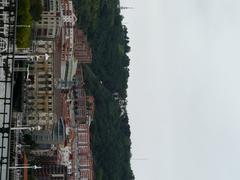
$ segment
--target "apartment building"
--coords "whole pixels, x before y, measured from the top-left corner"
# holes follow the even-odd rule
[[[71,64],[74,62],[73,53],[73,49],[74,45],[73,40],[74,42],[74,29],[77,19],[73,11],[73,4],[71,0],[61,0],[61,16],[62,20],[61,33],[61,83],[62,83],[61,87],[67,89],[69,89],[69,82],[71,82],[67,79],[67,75],[68,76]]]
[[[30,155],[30,159],[34,160],[34,161],[38,166],[42,166],[41,167],[40,169],[37,169],[32,172],[35,177],[39,180],[50,180],[54,179],[59,180],[67,180],[67,170],[66,166],[58,164],[58,153],[56,148],[53,148],[53,146],[44,144],[45,145],[39,145],[38,148],[39,149],[31,150]]]
[[[55,116],[53,112],[53,50],[54,46],[53,41],[47,40],[42,40],[34,42],[35,48],[35,53],[33,61],[29,64],[29,68],[27,78],[26,100],[27,112],[27,124],[30,126],[40,125],[44,129],[51,129],[55,121]]]
[[[67,180],[67,167],[63,165],[55,164],[43,164],[42,162],[41,167],[41,169],[37,169],[33,171],[33,175],[39,180]]]
[[[92,52],[87,40],[87,37],[85,36],[83,31],[76,28],[74,28],[74,56],[79,62],[80,63],[91,63],[92,61]]]
[[[64,61],[68,61],[72,59],[73,51],[73,47],[74,31],[74,27],[77,20],[77,19],[73,11],[73,4],[71,0],[61,0],[61,6],[62,28],[62,55],[61,60]]]
[[[87,115],[86,112],[86,93],[84,88],[74,88],[73,93],[74,97],[73,104],[74,115],[74,119],[77,124],[81,124],[86,122]]]
[[[37,36],[37,38],[42,39],[52,39],[56,37],[57,31],[59,26],[61,26],[60,7],[60,0],[42,0],[43,11],[41,15],[41,20],[35,23],[35,32]]]
[[[80,125],[79,125],[77,130],[78,134],[78,149],[79,163],[79,167],[78,167],[80,179],[84,179],[93,180],[93,160],[92,153],[90,147],[90,132],[89,125],[87,124],[82,124]]]
[[[57,122],[55,122],[52,128],[53,129],[47,129],[38,131],[34,131],[32,135],[33,140],[38,144],[52,144],[56,145],[64,143],[65,137],[65,128],[64,121],[62,119],[58,119]]]

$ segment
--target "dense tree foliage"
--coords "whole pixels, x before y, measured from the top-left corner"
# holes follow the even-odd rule
[[[26,48],[30,46],[31,28],[29,27],[23,27],[23,25],[30,26],[32,25],[32,18],[30,12],[30,0],[19,0],[18,3],[17,20],[17,24],[21,26],[18,26],[17,29],[17,34],[16,43],[18,48]]]
[[[41,18],[41,14],[43,10],[43,8],[40,0],[31,0],[30,3],[30,12],[32,17],[34,21],[39,21]]]
[[[123,114],[118,102],[114,98],[111,93],[99,80],[87,65],[84,69],[84,74],[86,79],[86,83],[87,87],[94,96],[95,98],[95,119],[91,125],[92,141],[92,148],[94,157],[95,167],[96,179],[109,180],[129,180],[134,179],[130,166],[130,156],[131,158],[130,149],[131,144],[130,137],[130,132],[128,122],[128,118],[126,113]]]
[[[127,35],[127,27],[121,24],[123,18],[120,13],[119,0],[74,0],[75,9],[78,20],[79,27],[83,29],[87,35],[90,42],[93,53],[93,60],[92,64],[84,67],[84,74],[86,82],[86,86],[89,92],[94,95],[95,101],[95,115],[94,120],[91,126],[92,138],[92,143],[95,167],[95,176],[97,180],[130,180],[134,178],[130,165],[130,161],[131,155],[130,150],[131,146],[130,135],[130,131],[126,107],[127,103],[127,85],[129,73],[129,58],[126,54],[131,50],[128,45],[129,39]]]

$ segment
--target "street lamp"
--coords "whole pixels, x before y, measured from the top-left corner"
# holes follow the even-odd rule
[[[45,61],[47,61],[50,56],[46,53],[45,54]]]
[[[16,25],[16,27],[24,27],[31,28],[31,25]]]
[[[18,61],[23,61],[27,60],[30,61],[34,61],[34,58],[36,58],[35,62],[36,60],[37,62],[39,58],[43,56],[45,61],[46,61],[48,60],[50,56],[46,53],[44,54],[16,54],[15,56],[15,60]]]
[[[34,130],[38,131],[42,129],[41,126],[32,127],[22,126],[19,126],[15,127],[10,127],[10,128],[8,127],[4,127],[0,128],[0,133],[8,133],[9,131],[9,129],[14,131],[15,130],[27,130],[34,131]]]
[[[27,145],[23,144],[25,145],[21,144],[17,144],[16,146],[20,148],[25,147],[30,147],[30,145]]]
[[[34,131],[34,130],[38,131],[42,129],[41,126],[38,125],[38,126],[33,127],[23,126],[11,127],[11,130],[27,130]]]
[[[25,166],[10,166],[9,169],[14,169],[12,170],[17,169],[41,169],[42,167],[34,165],[32,166],[25,165],[27,166],[23,165]]]

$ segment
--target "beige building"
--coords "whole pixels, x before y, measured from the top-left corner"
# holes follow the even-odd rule
[[[60,26],[61,22],[60,11],[60,1],[58,0],[42,0],[43,10],[42,14],[41,15],[41,20],[35,23],[35,32],[37,36],[37,38],[44,39],[42,38],[52,39],[50,38],[55,38],[57,33],[57,27]]]
[[[55,121],[55,116],[53,112],[53,52],[54,42],[45,40],[45,41],[42,40],[34,42],[35,46],[36,53],[34,61],[29,65],[29,70],[27,80],[28,81],[27,86],[27,124],[31,126],[38,125],[42,126],[43,129],[51,129]]]
[[[27,90],[27,124],[31,126],[40,125],[44,130],[48,130],[50,135],[53,127],[57,120],[56,117],[55,111],[53,108],[54,97],[53,93],[54,89],[54,68],[53,70],[55,43],[55,38],[57,34],[57,31],[61,25],[62,18],[61,17],[61,0],[41,0],[43,7],[43,11],[41,15],[41,20],[34,24],[36,39],[33,43],[35,60],[29,65],[28,79]]]

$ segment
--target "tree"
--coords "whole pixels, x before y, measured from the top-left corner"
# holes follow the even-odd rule
[[[34,21],[39,21],[41,18],[41,16],[43,9],[42,5],[40,0],[31,0],[30,3],[30,12],[32,17]]]
[[[128,121],[128,117],[126,108],[127,102],[127,92],[129,72],[128,68],[130,59],[127,54],[131,49],[128,45],[129,41],[127,34],[127,27],[122,25],[122,15],[120,15],[119,0],[72,0],[75,6],[75,10],[78,20],[78,26],[84,30],[88,37],[93,53],[93,63],[89,66],[84,66],[84,75],[87,91],[94,96],[95,106],[94,120],[91,125],[91,145],[93,153],[95,173],[95,179],[100,180],[132,180],[134,177],[130,164],[131,153],[130,152],[131,143],[130,136],[130,129]],[[118,94],[118,101],[114,98],[113,94]],[[120,99],[125,104],[119,103]]]
[[[18,5],[17,20],[17,24],[22,25],[26,25],[31,26],[32,24],[32,18],[30,12],[30,1],[28,0],[20,0],[19,2],[18,0]],[[17,27],[17,34],[16,43],[18,48],[26,48],[30,46],[31,28],[29,27]]]

